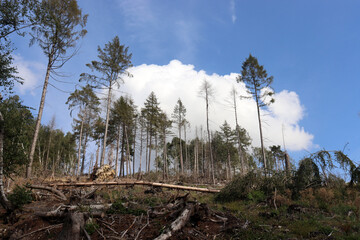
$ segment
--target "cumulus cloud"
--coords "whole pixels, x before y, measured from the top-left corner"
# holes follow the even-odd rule
[[[236,83],[236,78],[239,74],[231,73],[227,75],[209,74],[202,70],[197,71],[193,65],[186,65],[177,60],[172,60],[169,64],[161,66],[157,65],[148,65],[144,64],[130,68],[133,78],[125,78],[125,83],[120,89],[131,94],[135,102],[139,107],[143,107],[143,103],[152,91],[157,95],[161,108],[170,116],[178,99],[181,98],[187,110],[187,118],[191,125],[192,135],[195,131],[195,127],[206,126],[205,106],[205,102],[199,95],[200,86],[205,79],[210,82],[214,89],[214,98],[210,106],[210,126],[212,130],[218,130],[225,120],[234,127],[235,125],[235,117],[233,108],[229,103],[231,90],[234,85],[239,95],[243,96],[247,94],[245,85],[241,83]],[[313,148],[313,135],[305,131],[305,129],[299,125],[299,121],[304,117],[304,107],[301,105],[299,97],[295,92],[284,90],[275,94],[275,103],[265,110],[261,110],[265,143],[266,146],[277,145],[283,145],[283,133],[287,150],[296,151]],[[256,104],[253,99],[243,99],[237,98],[237,107],[239,124],[247,130],[252,138],[254,146],[260,146]],[[115,90],[118,98],[121,93]]]
[[[32,61],[27,61],[22,57],[19,55],[14,55],[14,64],[16,67],[19,74],[18,74],[23,80],[23,84],[19,84],[18,83],[17,88],[20,93],[20,94],[24,94],[29,91],[32,95],[35,95],[34,91],[38,84],[42,82],[43,80],[43,75],[46,68],[43,64],[38,62]]]

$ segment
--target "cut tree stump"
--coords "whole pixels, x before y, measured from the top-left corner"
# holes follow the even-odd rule
[[[49,184],[49,186],[65,187],[72,186],[76,187],[91,186],[100,186],[121,185],[140,185],[157,187],[185,190],[194,191],[212,193],[217,193],[221,191],[217,189],[200,188],[198,187],[176,185],[161,183],[151,182],[141,181],[137,181],[131,182],[133,181],[125,182],[118,182],[112,181],[114,182],[87,182],[69,183],[65,183]]]
[[[65,221],[63,225],[63,228],[61,232],[57,238],[57,240],[79,240],[81,236],[81,231],[84,227],[85,222],[83,213],[68,213],[68,215],[65,219]]]

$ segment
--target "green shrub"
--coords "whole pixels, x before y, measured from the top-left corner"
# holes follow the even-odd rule
[[[111,206],[107,211],[108,214],[131,214],[136,216],[140,216],[142,214],[146,214],[146,211],[142,209],[138,208],[133,208],[135,209],[125,207],[121,199],[117,199]]]
[[[255,191],[251,191],[248,195],[248,197],[247,195],[248,200],[255,202],[260,202],[265,200],[266,198],[266,196],[264,192],[259,190],[253,190]]]
[[[86,223],[84,229],[85,227],[86,232],[90,235],[92,235],[96,230],[97,228],[98,230],[99,226],[97,223],[93,222],[88,222],[90,223]]]
[[[267,195],[268,196],[272,195],[276,188],[279,193],[284,193],[288,186],[287,178],[284,172],[274,173],[270,176],[265,177],[261,172],[252,171],[243,176],[238,176],[232,181],[215,196],[215,201],[220,202],[228,202],[238,200],[244,200],[249,199],[249,195],[254,191],[262,192],[261,198],[265,199]]]
[[[297,170],[293,179],[292,192],[292,198],[295,199],[299,199],[300,195],[300,191],[305,189],[309,187],[319,186],[321,184],[321,180],[318,166],[315,164],[311,158],[306,158],[301,161],[298,170]]]
[[[13,191],[8,197],[9,200],[15,209],[21,209],[23,205],[24,205],[31,202],[33,200],[32,197],[32,192],[24,187],[21,187],[17,185]]]

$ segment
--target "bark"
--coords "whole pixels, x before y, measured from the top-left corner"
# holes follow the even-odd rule
[[[138,181],[128,181],[126,182],[81,182],[67,183],[49,184],[49,186],[65,187],[72,186],[78,187],[91,186],[110,186],[123,185],[127,186],[140,185],[147,186],[160,187],[173,189],[177,189],[190,191],[194,191],[212,193],[217,193],[221,191],[217,189],[215,189],[201,188],[188,186],[159,183],[154,182]]]
[[[97,168],[98,166],[99,159],[100,145],[100,141],[99,139],[97,143],[96,158],[94,166],[95,167]]]
[[[79,140],[78,155],[77,167],[77,171],[76,176],[79,176],[80,174],[80,168],[81,150],[82,136],[84,121],[84,120],[82,117],[80,131]]]
[[[182,229],[186,224],[189,220],[192,215],[193,215],[195,207],[195,204],[191,203],[190,203],[186,205],[183,211],[180,215],[175,221],[171,223],[170,227],[166,231],[156,238],[153,240],[164,240],[168,239],[176,232]]]
[[[85,132],[85,137],[83,147],[82,163],[81,164],[81,175],[83,174],[85,165],[86,151],[88,139],[88,131]]]
[[[132,176],[135,177],[135,157],[136,153],[135,155],[136,151],[136,133],[137,127],[136,120],[135,118],[134,131],[134,135],[133,150],[133,169]]]
[[[285,152],[285,163],[286,171],[287,175],[290,175],[291,169],[290,159],[289,155]]]
[[[120,168],[120,176],[124,176],[124,157],[125,141],[125,127],[123,122],[122,127],[122,132],[121,151]]]
[[[29,159],[29,163],[27,167],[26,174],[26,178],[31,178],[32,172],[32,167],[34,158],[35,150],[38,138],[40,128],[41,120],[43,112],[48,84],[53,61],[54,47],[49,55],[49,59],[46,72],[41,99],[40,101],[40,105],[36,122],[34,134],[30,150]]]
[[[158,148],[157,144],[158,146],[157,139],[158,141],[158,136],[159,135],[155,134],[155,162],[156,174],[158,171],[158,161],[157,163],[158,159]]]
[[[141,172],[141,167],[142,159],[143,143],[143,130],[141,126],[140,133],[140,151],[139,166],[139,175]]]
[[[185,149],[185,170],[186,172],[188,168],[189,170],[189,166],[188,153],[187,145],[186,130],[186,123],[185,121],[184,128],[184,133]]]
[[[120,140],[121,128],[122,127],[118,126],[118,134],[116,149],[115,165],[115,175],[117,178],[118,174],[118,164],[119,152]]]
[[[178,129],[179,127],[179,146],[180,162],[181,173],[183,176],[184,171],[183,173],[183,159],[182,148],[181,133],[181,119],[180,122]]]
[[[11,211],[12,209],[12,207],[10,203],[5,194],[4,188],[3,177],[3,169],[4,165],[3,152],[4,134],[4,119],[2,114],[0,111],[0,202],[4,209],[8,210],[6,211]],[[0,97],[1,99],[1,94]]]
[[[52,187],[43,186],[37,185],[31,185],[27,186],[26,184],[26,187],[32,189],[36,189],[45,190],[53,193],[62,200],[65,201],[67,201],[67,197],[60,191]]]
[[[131,175],[130,168],[130,155],[129,140],[127,132],[127,128],[125,127],[126,144],[127,146],[126,153],[127,159],[126,158],[127,165],[126,163],[127,167],[127,177],[130,173]]]
[[[211,171],[212,181],[214,185],[215,183],[215,178],[214,163],[212,150],[211,137],[210,138],[209,121],[208,110],[209,106],[208,97],[208,93],[206,93],[206,112],[207,126],[207,130],[209,146],[210,155]]]
[[[59,235],[58,234],[57,240],[80,240],[81,238],[81,233],[84,227],[85,222],[84,217],[84,213],[68,213],[64,223],[63,228]]]
[[[245,167],[244,160],[242,156],[241,141],[240,131],[240,127],[238,123],[237,112],[236,95],[235,90],[234,88],[233,95],[233,103],[235,115],[235,119],[236,127],[238,142],[238,151],[240,163],[242,175],[243,174],[244,176],[245,172]]]
[[[151,158],[152,142],[152,135],[150,132],[149,145],[149,149],[148,156],[149,154],[148,159],[148,166],[147,173],[151,172],[150,171],[151,162]]]
[[[112,87],[111,82],[110,82],[108,94],[107,105],[106,121],[105,126],[104,138],[103,143],[103,147],[100,162],[100,166],[102,166],[104,165],[105,157],[106,148],[107,138],[108,125],[109,121],[109,116],[111,104],[111,91]]]
[[[267,174],[267,168],[265,152],[263,140],[262,128],[261,123],[260,109],[258,96],[256,86],[254,82],[255,90],[255,95],[257,107],[258,121],[259,125],[260,137],[261,142],[261,146],[263,161],[264,165],[265,175]]]

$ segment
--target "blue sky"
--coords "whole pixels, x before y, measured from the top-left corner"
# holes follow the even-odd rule
[[[348,142],[345,152],[356,162],[360,158],[359,133],[360,120],[359,113],[360,83],[358,76],[360,58],[359,1],[303,0],[299,1],[255,0],[242,1],[188,0],[175,1],[155,0],[80,0],[79,5],[89,16],[87,27],[88,33],[82,41],[79,53],[60,70],[67,76],[59,80],[70,82],[69,84],[51,81],[60,91],[50,86],[46,101],[43,123],[48,123],[51,117],[55,114],[58,127],[66,131],[71,130],[71,119],[65,103],[68,96],[75,89],[80,73],[89,71],[84,65],[97,58],[97,46],[102,47],[117,34],[133,55],[133,78],[125,80],[125,84],[115,93],[131,95],[138,106],[142,107],[143,101],[153,90],[158,97],[162,105],[169,115],[179,96],[184,100],[193,128],[204,123],[203,101],[195,95],[199,85],[203,79],[208,79],[217,90],[211,113],[211,128],[216,129],[224,120],[233,121],[232,114],[224,100],[232,85],[243,91],[244,87],[236,83],[235,78],[240,71],[242,63],[251,52],[274,78],[273,87],[278,94],[278,100],[272,109],[263,112],[266,121],[267,145],[282,144],[281,128],[285,123],[285,142],[294,158],[298,159],[305,154],[324,148],[330,150],[343,149]],[[44,77],[46,61],[41,50],[36,46],[28,47],[28,38],[14,37],[16,60],[20,73],[26,81],[25,85],[17,88],[17,92],[26,104],[37,109],[40,101],[41,87]],[[259,144],[252,102],[241,102],[240,124],[247,128],[254,141],[254,145]]]

